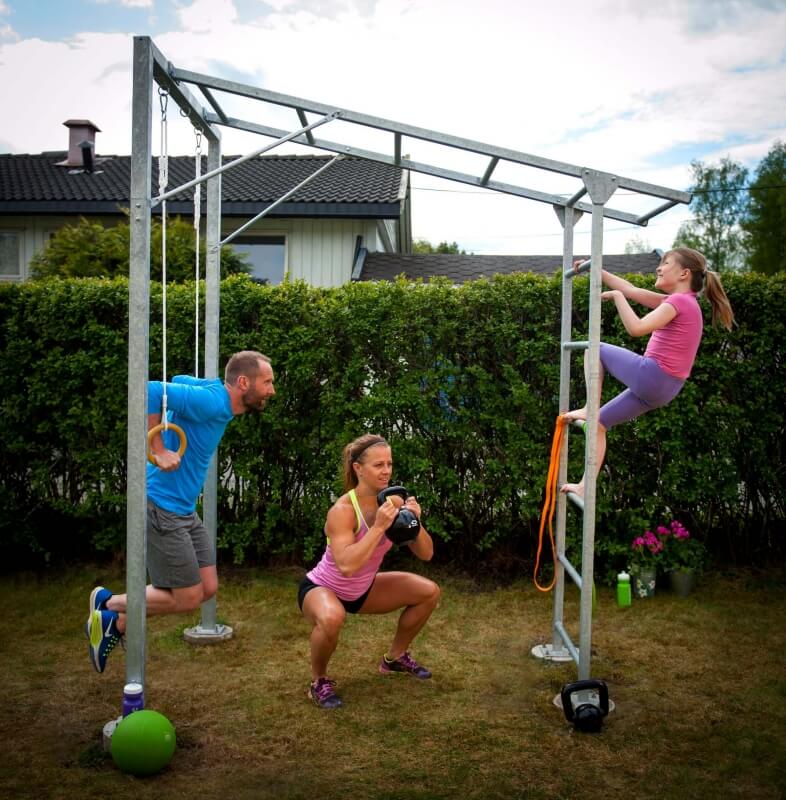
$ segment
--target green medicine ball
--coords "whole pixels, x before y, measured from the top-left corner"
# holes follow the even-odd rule
[[[164,715],[152,710],[140,710],[127,715],[116,727],[111,740],[111,755],[118,768],[124,772],[139,776],[152,775],[167,765],[172,757],[176,744],[175,730],[171,723]]]

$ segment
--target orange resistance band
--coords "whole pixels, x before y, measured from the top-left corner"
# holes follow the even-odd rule
[[[541,515],[536,561],[534,570],[533,581],[538,590],[542,592],[548,592],[553,588],[556,578],[556,550],[553,531],[553,519],[555,511],[557,495],[557,486],[560,456],[567,421],[561,416],[557,416],[553,438],[549,468],[546,484],[546,496]],[[554,572],[551,583],[545,587],[540,585],[537,578],[539,572],[544,530],[547,517],[550,542],[554,567]]]

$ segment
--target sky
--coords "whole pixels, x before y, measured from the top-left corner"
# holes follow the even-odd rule
[[[692,159],[712,164],[727,156],[753,170],[777,140],[786,141],[786,0],[562,0],[558,4],[537,0],[140,0],[0,0],[0,153],[36,153],[67,148],[67,118],[90,118],[100,129],[95,147],[99,156],[131,153],[132,36],[146,34],[177,67],[675,189],[690,189]],[[434,242],[448,241],[476,254],[557,254],[562,252],[562,228],[550,205],[412,173],[413,236]],[[691,209],[680,205],[639,227],[607,219],[604,230],[604,253],[620,253],[632,239],[649,248],[668,249]],[[575,179],[530,168],[500,166],[493,178],[550,193],[572,195],[580,185]],[[217,95],[228,114],[292,131],[300,126],[294,112],[228,95]],[[321,128],[316,135],[390,153],[393,137],[359,129],[344,132],[335,121]],[[169,114],[169,153],[193,154],[195,133],[186,119]],[[223,127],[223,154],[246,154],[270,140]],[[652,209],[662,202],[617,190],[608,206],[636,213]],[[481,175],[486,161],[452,150],[440,165]],[[416,160],[435,161],[434,147],[406,138],[402,151]],[[575,225],[575,253],[590,252],[590,220],[587,214]],[[290,143],[273,152],[314,152]],[[158,149],[158,112],[154,109],[154,150]]]

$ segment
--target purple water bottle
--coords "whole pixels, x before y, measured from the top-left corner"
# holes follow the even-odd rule
[[[127,683],[124,688],[122,706],[122,716],[126,718],[130,713],[144,709],[144,703],[143,686],[138,683]]]

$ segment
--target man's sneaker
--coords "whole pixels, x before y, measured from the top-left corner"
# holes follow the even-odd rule
[[[384,654],[379,667],[379,672],[383,674],[389,674],[395,672],[399,672],[411,675],[420,679],[426,679],[431,678],[432,674],[429,670],[416,662],[407,651],[406,652],[398,658],[392,661]]]
[[[89,614],[92,615],[94,611],[98,610],[100,611],[106,609],[106,602],[112,597],[113,593],[109,590],[101,586],[96,586],[91,593],[89,603]]]
[[[342,701],[335,692],[336,682],[326,677],[321,677],[314,681],[310,685],[307,694],[314,703],[321,708],[330,709],[337,708],[342,705]]]
[[[89,641],[89,654],[91,663],[97,672],[102,673],[106,665],[107,657],[122,638],[122,634],[118,631],[116,623],[118,618],[117,612],[97,609],[91,614],[86,625],[86,634]]]

